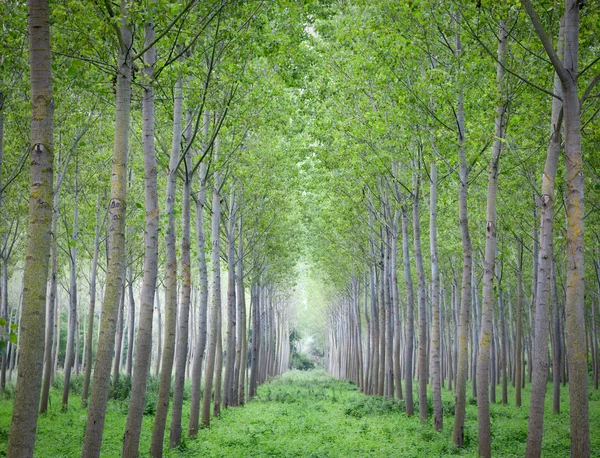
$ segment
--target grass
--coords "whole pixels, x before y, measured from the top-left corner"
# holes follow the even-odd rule
[[[452,432],[454,399],[451,391],[442,390],[445,411],[443,432],[433,432],[432,421],[420,425],[417,415],[409,419],[403,412],[404,403],[362,395],[353,384],[333,379],[323,371],[316,370],[307,372],[291,371],[260,387],[256,399],[244,406],[223,411],[219,419],[213,419],[210,429],[201,429],[197,440],[185,439],[178,449],[164,451],[166,457],[432,457],[477,456],[477,407],[473,400],[468,403],[465,428],[466,446],[459,450],[452,445]],[[87,412],[80,405],[80,397],[73,394],[68,412],[61,412],[59,388],[53,388],[51,408],[47,414],[40,416],[35,454],[39,457],[77,457],[80,453]],[[506,458],[524,456],[527,433],[529,391],[528,386],[523,393],[523,408],[495,404],[491,406],[493,456]],[[551,391],[547,394],[543,457],[569,457],[569,418],[567,389],[561,391],[561,415],[551,415]],[[101,456],[120,457],[128,400],[109,402]],[[600,392],[590,390],[590,427],[593,456],[600,456]],[[0,457],[5,454],[13,401],[4,399],[0,403]],[[153,417],[150,413],[144,417],[140,456],[148,456]],[[184,404],[184,430],[187,425],[189,413],[189,399]],[[509,390],[509,400],[514,403],[514,391]]]

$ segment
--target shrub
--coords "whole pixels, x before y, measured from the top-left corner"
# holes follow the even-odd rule
[[[303,353],[293,352],[291,360],[291,368],[293,369],[305,371],[310,370],[316,368],[312,360],[311,360]]]

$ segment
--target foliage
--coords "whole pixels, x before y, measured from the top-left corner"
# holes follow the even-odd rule
[[[408,457],[421,456],[475,456],[477,448],[477,406],[467,405],[466,447],[458,450],[451,445],[453,392],[442,390],[445,414],[443,431],[433,432],[430,422],[421,425],[417,417],[407,418],[401,403],[383,398],[365,396],[352,384],[332,378],[323,371],[291,371],[260,387],[256,398],[243,408],[225,409],[218,420],[211,423],[211,428],[201,430],[197,440],[186,440],[183,446],[170,451],[165,443],[164,455],[168,457],[191,457],[196,456],[219,457],[336,457],[359,456],[381,457],[388,456]],[[86,415],[74,393],[67,413],[60,412],[60,389],[52,389],[49,413],[40,417],[35,456],[71,457],[79,455]],[[528,385],[524,391],[523,408],[498,404],[491,405],[494,456],[519,457],[524,455],[527,430],[529,391]],[[569,456],[568,390],[561,393],[561,414],[551,415],[551,398],[547,398],[543,455],[547,458]],[[126,412],[121,402],[111,401],[108,406],[105,435],[102,447],[102,456],[120,456],[122,443],[122,434],[126,419]],[[0,457],[6,450],[12,401],[0,401]],[[590,392],[590,420],[591,432],[600,429],[600,399]],[[149,446],[152,417],[144,416],[140,456],[145,456]],[[600,453],[600,436],[592,435],[592,454]],[[189,401],[184,403],[184,422],[189,414]],[[515,399],[512,387],[509,391],[509,399]],[[150,393],[155,382],[150,378]]]
[[[314,363],[305,353],[295,351],[291,353],[291,369],[305,371],[310,370],[316,368]]]

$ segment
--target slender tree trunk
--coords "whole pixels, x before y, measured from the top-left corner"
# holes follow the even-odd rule
[[[401,356],[400,333],[400,318],[398,285],[397,272],[397,244],[400,213],[396,210],[394,214],[393,225],[393,231],[391,241],[391,259],[390,263],[391,275],[391,288],[392,306],[394,314],[394,354],[393,359],[394,365],[393,369],[394,373],[395,397],[399,400],[403,400],[402,385],[402,381],[400,365]],[[365,317],[367,317],[366,308],[366,304],[367,296],[365,287]],[[368,349],[366,354],[369,354]],[[367,367],[368,370],[368,362]]]
[[[89,390],[91,375],[93,352],[93,341],[96,294],[96,285],[97,271],[100,243],[101,228],[102,224],[101,218],[102,208],[102,197],[98,195],[96,210],[96,221],[94,243],[94,249],[90,277],[90,305],[88,315],[88,325],[86,337],[86,352],[85,361],[84,382],[82,392],[82,407],[86,407],[88,402]]]
[[[205,240],[203,216],[203,211],[206,201],[206,184],[207,166],[205,162],[200,163],[200,188],[196,204],[196,229],[198,260],[200,283],[200,310],[198,336],[194,353],[194,358],[192,370],[192,389],[191,394],[190,417],[188,429],[189,436],[193,438],[197,437],[199,425],[200,404],[201,394],[200,390],[202,373],[202,367],[207,338],[208,275],[207,268],[205,248]],[[210,120],[208,112],[205,112],[204,125],[204,138],[206,139],[208,135],[208,124]]]
[[[48,1],[44,0],[28,0],[29,55],[32,110],[30,162],[30,186],[29,221],[25,267],[22,318],[20,329],[20,356],[10,435],[8,441],[7,456],[12,458],[33,456],[43,369],[46,295],[51,236],[53,171],[53,100]]]
[[[548,354],[549,308],[552,280],[554,209],[554,189],[561,144],[561,102],[555,98],[552,105],[550,140],[547,150],[546,162],[542,179],[541,211],[540,244],[538,263],[537,285],[535,309],[533,353],[532,367],[533,369],[530,407],[529,411],[528,434],[526,456],[530,458],[541,456],[542,446],[544,415],[544,408],[549,361]],[[561,91],[560,80],[555,74],[554,90],[558,95]],[[563,27],[560,28],[558,49],[561,54],[563,46],[562,41]]]
[[[216,348],[215,370],[214,391],[214,395],[213,416],[218,417],[221,411],[222,395],[223,357],[222,334],[222,313],[219,309],[217,337]]]
[[[189,320],[191,292],[191,266],[190,243],[190,203],[192,178],[191,173],[191,159],[189,149],[184,158],[185,162],[184,179],[182,198],[182,237],[181,260],[181,273],[182,279],[179,318],[178,322],[179,330],[179,337],[177,343],[177,356],[171,420],[170,431],[170,448],[176,447],[181,441],[182,428],[181,423],[186,363],[188,348]],[[187,125],[191,127],[192,116],[189,112]],[[186,141],[191,140],[191,131],[187,131]]]
[[[123,282],[121,289],[117,319],[116,339],[112,373],[112,380],[113,386],[117,386],[119,380],[122,357],[123,336],[124,326],[124,305],[126,288],[125,287],[125,272],[123,272]]]
[[[406,208],[402,207],[402,234],[404,274],[405,278],[407,299],[407,326],[405,368],[406,415],[412,416],[414,412],[412,387],[413,375],[412,367],[413,363],[414,329],[414,292],[411,272],[410,267],[409,242],[408,233],[408,217]]]
[[[157,313],[158,328],[157,331],[157,346],[154,377],[158,377],[160,373],[160,369],[162,358],[162,340],[163,332],[162,315],[160,301],[160,293],[158,287],[155,294],[155,298]]]
[[[504,405],[508,404],[508,391],[507,368],[507,338],[505,314],[505,306],[502,288],[499,288],[500,321],[500,329],[501,351],[500,356],[501,362],[502,404]]]
[[[113,356],[117,315],[123,283],[125,256],[125,219],[127,176],[127,161],[131,96],[131,82],[132,66],[131,57],[132,35],[127,22],[128,14],[128,0],[121,0],[122,21],[120,31],[122,41],[119,45],[116,90],[116,111],[111,186],[111,194],[109,206],[108,249],[108,264],[99,339],[90,402],[82,452],[82,458],[99,458],[110,382],[110,369]]]
[[[227,233],[227,251],[228,273],[227,308],[227,341],[225,366],[224,403],[225,408],[236,403],[233,398],[234,394],[233,386],[234,379],[236,339],[236,318],[235,275],[235,216],[236,212],[235,208],[235,195],[232,189],[230,197],[229,210],[229,219]]]
[[[258,382],[258,369],[260,357],[260,336],[261,332],[260,325],[260,297],[258,284],[253,284],[252,287],[251,299],[252,321],[252,358],[249,391],[249,397],[251,398],[255,396]]]
[[[566,314],[567,357],[569,377],[571,444],[571,455],[584,458],[590,456],[587,360],[585,332],[584,293],[584,223],[583,194],[584,184],[581,145],[581,125],[578,89],[578,54],[579,12],[580,2],[576,0],[565,0],[565,13],[564,17],[565,37],[564,62],[561,62],[559,55],[554,51],[552,43],[542,26],[539,18],[532,5],[530,0],[521,0],[528,14],[562,84],[562,96],[565,127],[565,140],[567,191],[566,206],[567,216],[567,291],[565,308]]]
[[[465,129],[464,108],[464,97],[460,81],[458,81],[458,95],[457,118],[458,133],[459,175],[460,180],[459,189],[459,220],[463,252],[463,267],[460,308],[460,316],[458,328],[456,358],[457,356],[455,417],[453,431],[453,443],[460,448],[464,445],[464,427],[466,412],[466,385],[468,374],[468,355],[469,319],[471,300],[471,285],[472,249],[468,223],[467,194],[469,170],[467,166],[466,155],[464,148]],[[457,31],[455,43],[455,54],[460,62],[461,48],[460,37]],[[456,13],[457,28],[460,20],[459,13]]]
[[[562,354],[561,333],[560,315],[558,298],[557,294],[555,261],[552,258],[552,278],[551,291],[553,300],[554,318],[554,331],[553,366],[553,414],[560,414],[560,387]]]
[[[77,274],[76,270],[77,252],[78,222],[78,198],[77,167],[76,165],[75,178],[74,202],[73,231],[71,235],[70,246],[70,283],[69,294],[70,298],[69,305],[69,315],[67,345],[64,368],[64,381],[62,397],[62,405],[64,410],[68,405],[68,399],[72,367],[75,361],[75,334],[78,333],[77,304]]]
[[[443,332],[440,331],[440,292],[437,241],[437,170],[434,158],[431,163],[430,178],[430,251],[431,255],[432,287],[431,301],[432,303],[432,334],[431,341],[432,349],[431,353],[432,375],[432,384],[434,411],[434,430],[441,430],[443,426],[443,415],[441,391],[441,381],[442,381],[440,360],[441,344],[443,337]]]
[[[58,334],[55,330],[56,316],[55,311],[58,307],[56,298],[57,294],[57,250],[55,237],[58,229],[58,218],[59,188],[57,187],[53,193],[53,202],[51,232],[52,236],[51,243],[51,262],[51,275],[49,289],[49,296],[46,311],[46,321],[47,327],[45,337],[44,373],[40,407],[40,413],[44,413],[48,410],[49,394],[51,385],[52,377],[55,371],[54,364],[57,358],[55,356],[58,352],[54,352],[55,344]]]
[[[147,385],[147,379],[151,364],[153,318],[155,295],[157,301],[156,287],[158,267],[158,236],[159,214],[157,184],[156,156],[154,142],[154,128],[155,120],[153,79],[156,55],[154,46],[150,46],[144,54],[144,74],[147,79],[143,88],[142,111],[142,129],[144,161],[145,207],[144,261],[144,271],[140,296],[140,313],[136,349],[136,357],[133,363],[132,385],[122,451],[122,458],[134,458],[138,456]],[[145,24],[145,47],[154,41],[154,28],[153,19],[151,16]],[[157,368],[160,363],[160,351],[157,357]],[[134,341],[130,341],[131,347]]]
[[[240,311],[239,328],[240,330],[238,334],[241,338],[241,354],[239,366],[238,398],[240,406],[245,404],[245,377],[247,362],[248,345],[246,308],[244,284],[243,249],[243,221],[240,215],[239,223],[238,246],[237,282],[237,293],[238,307]]]
[[[418,356],[419,392],[419,410],[420,422],[423,423],[427,420],[428,415],[427,404],[427,331],[425,277],[422,259],[420,233],[419,198],[419,189],[420,183],[418,165],[413,165],[413,206],[413,232],[415,256],[416,267],[418,278],[418,286],[417,293],[419,313],[419,333]]]
[[[203,395],[202,418],[202,424],[206,426],[210,426],[210,408],[213,383],[213,378],[215,375],[215,370],[220,371],[220,367],[215,368],[215,362],[217,354],[218,327],[220,326],[221,292],[220,267],[220,216],[221,212],[220,201],[221,173],[217,168],[214,173],[214,180],[212,194],[212,218],[211,231],[212,245],[211,250],[213,282],[212,289],[212,299],[210,321],[210,339],[208,348],[205,381],[205,386]],[[218,168],[218,157],[220,145],[220,140],[217,136],[214,152],[213,164]]]
[[[156,412],[153,427],[150,453],[152,457],[162,457],[165,426],[168,413],[170,398],[171,380],[176,341],[177,311],[177,270],[175,220],[174,216],[177,174],[177,166],[181,150],[183,107],[182,77],[178,76],[174,90],[174,113],[172,145],[168,173],[165,213],[168,217],[168,225],[165,243],[166,255],[166,281],[164,346],[162,354],[162,366]]]
[[[128,268],[128,288],[129,296],[128,327],[127,350],[126,373],[128,377],[132,377],[132,369],[135,329],[135,302],[133,292],[133,282],[132,265],[130,264]]]
[[[494,289],[494,278],[496,263],[497,239],[496,229],[497,211],[497,200],[499,165],[505,131],[506,115],[507,104],[506,99],[504,62],[506,54],[507,36],[507,31],[504,21],[500,19],[498,37],[498,60],[496,81],[498,89],[501,94],[501,101],[496,110],[494,138],[488,176],[487,204],[486,217],[486,245],[484,265],[482,319],[477,372],[478,438],[478,452],[480,457],[491,457],[491,435],[490,414],[488,390],[490,381],[489,375],[490,355],[490,350],[496,350],[489,347],[493,337]],[[493,384],[494,401],[495,403],[495,375],[491,380]]]

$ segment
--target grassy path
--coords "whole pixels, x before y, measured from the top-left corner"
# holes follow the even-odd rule
[[[453,397],[451,392],[443,390],[445,415],[443,432],[435,433],[430,422],[421,426],[417,417],[407,418],[403,411],[403,404],[363,395],[351,384],[333,379],[321,371],[290,372],[261,387],[256,399],[243,408],[228,409],[206,429],[201,431],[197,441],[186,440],[177,450],[165,450],[165,456],[178,457],[431,457],[476,456],[477,410],[473,402],[468,406],[466,428],[467,446],[461,450],[454,448],[451,440]],[[48,414],[40,417],[36,447],[36,457],[79,457],[87,411],[79,407],[79,397],[73,396],[68,413],[61,413],[57,389],[53,406]],[[523,457],[526,438],[528,393],[525,389],[523,409],[496,404],[491,406],[493,449],[494,457]],[[563,388],[563,413],[557,416],[547,415],[545,423],[544,457],[569,457],[569,422],[566,390]],[[105,457],[120,457],[127,402],[111,402],[109,406],[102,450]],[[594,391],[591,395],[590,410],[592,456],[600,456],[600,395]],[[10,422],[11,401],[3,400],[0,404],[0,456],[4,456]],[[149,415],[144,418],[142,449],[148,451],[153,417]],[[190,404],[185,403],[183,424],[187,425]]]

